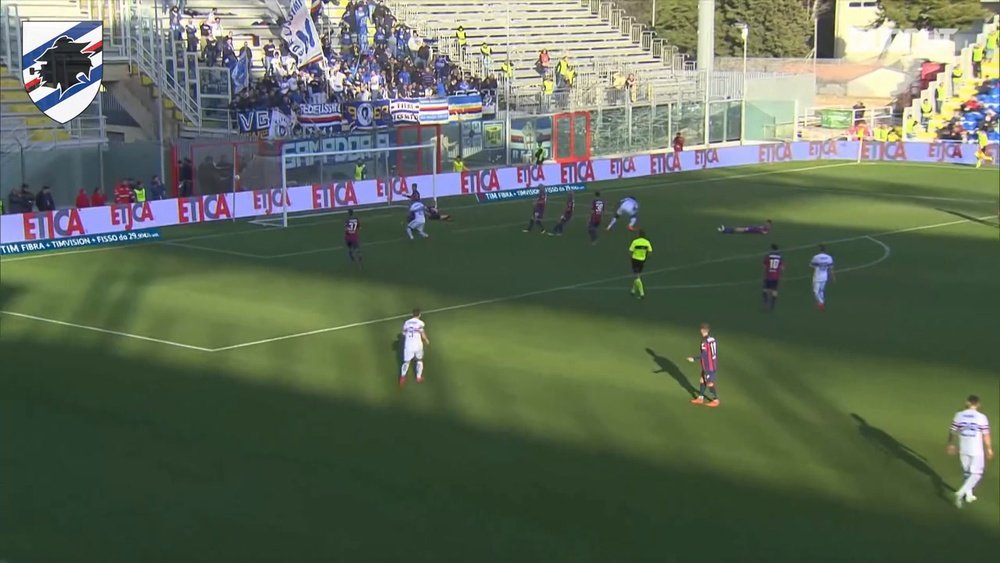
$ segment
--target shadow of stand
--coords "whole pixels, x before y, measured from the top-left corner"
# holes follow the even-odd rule
[[[668,358],[657,355],[655,351],[649,348],[644,349],[652,358],[656,363],[660,369],[653,372],[656,373],[666,373],[672,377],[680,387],[686,391],[692,398],[698,396],[698,391],[691,383],[675,363]]]
[[[931,467],[923,456],[901,443],[886,432],[878,428],[872,427],[864,418],[852,412],[850,415],[858,425],[858,431],[862,437],[887,454],[905,463],[920,473],[926,475],[930,480],[936,495],[940,498],[950,501],[948,494],[954,492],[954,488],[946,484],[940,475]]]

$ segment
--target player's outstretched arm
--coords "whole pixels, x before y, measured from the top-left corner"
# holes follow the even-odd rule
[[[428,335],[427,337],[426,329],[422,331],[421,332],[421,337],[424,343],[425,344],[429,345],[430,341]]]
[[[994,453],[992,447],[991,435],[989,431],[983,431],[982,434],[982,438],[984,443],[984,447],[987,459],[993,459]]]

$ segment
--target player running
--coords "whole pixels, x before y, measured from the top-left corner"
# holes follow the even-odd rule
[[[820,252],[811,259],[810,266],[814,269],[813,280],[813,291],[819,311],[825,311],[825,288],[828,281],[836,281],[834,269],[834,262],[833,257],[826,253],[826,249],[824,245],[819,245]]]
[[[629,215],[628,229],[632,231],[636,230],[636,225],[638,218],[639,203],[633,196],[628,196],[620,201],[618,210],[610,221],[606,230],[610,231],[614,226],[621,215]]]
[[[362,257],[359,240],[360,226],[360,221],[356,217],[353,209],[347,210],[347,219],[344,225],[344,237],[349,259],[357,265],[358,269],[363,269],[362,262]]]
[[[595,198],[592,203],[590,220],[588,226],[588,232],[593,246],[597,244],[598,233],[603,217],[605,206],[605,202],[600,196],[600,192],[595,192],[594,196]]]
[[[771,244],[771,250],[764,259],[763,307],[765,311],[773,311],[775,307],[778,294],[778,287],[784,268],[783,258],[776,244]]]
[[[415,230],[422,238],[428,238],[429,236],[424,230],[426,219],[426,215],[427,207],[420,201],[415,201],[409,206],[408,219],[408,223],[406,229],[406,233],[410,240],[414,239],[413,234]]]
[[[958,508],[962,507],[964,502],[975,502],[974,488],[981,479],[985,466],[985,460],[993,458],[990,429],[987,417],[979,411],[980,401],[978,396],[970,395],[966,401],[966,409],[955,414],[950,429],[947,448],[948,455],[959,455],[963,471],[964,481],[959,490],[955,492],[955,503]],[[958,448],[953,442],[958,436]]]
[[[631,257],[632,272],[635,276],[630,294],[637,297],[639,299],[643,299],[645,294],[641,274],[649,253],[653,251],[650,241],[645,238],[646,234],[643,230],[639,230],[638,235],[631,243],[628,250]]]
[[[416,359],[415,374],[417,383],[423,383],[423,359],[424,345],[429,345],[429,339],[426,332],[425,324],[421,319],[421,313],[420,309],[414,309],[411,318],[405,321],[402,328],[403,344],[403,361],[400,372],[399,383],[400,387],[404,385],[412,361]]]
[[[554,228],[552,233],[548,233],[551,235],[562,236],[565,224],[572,218],[575,208],[574,194],[571,190],[568,194],[564,211]]]
[[[770,233],[773,227],[773,222],[769,219],[767,219],[764,224],[759,225],[739,226],[731,227],[723,225],[718,228],[718,232],[722,234],[761,234],[765,235]]]
[[[993,158],[988,155],[987,151],[989,143],[988,133],[982,129],[977,132],[977,139],[978,149],[975,154],[976,158],[976,169],[981,168],[984,162],[993,162]]]
[[[532,231],[533,227],[537,225],[540,229],[541,234],[547,233],[542,223],[542,220],[544,216],[545,208],[547,201],[547,194],[544,186],[538,188],[539,190],[534,206],[532,216],[523,232],[527,233]]]
[[[686,358],[691,363],[700,362],[701,371],[699,396],[690,400],[692,404],[703,404],[709,407],[718,407],[720,403],[716,383],[717,359],[717,343],[715,337],[710,335],[710,325],[704,322],[700,327],[701,341],[699,355]],[[706,402],[706,389],[711,392],[712,398]]]

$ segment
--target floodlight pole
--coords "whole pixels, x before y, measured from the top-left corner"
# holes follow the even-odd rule
[[[740,124],[740,144],[744,146],[746,139],[746,130],[747,86],[747,61],[748,49],[749,27],[746,23],[739,23],[735,26],[740,30],[743,46],[742,71],[741,113]]]

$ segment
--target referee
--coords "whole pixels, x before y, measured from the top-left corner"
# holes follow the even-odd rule
[[[644,298],[645,294],[641,274],[648,255],[652,252],[652,246],[650,242],[646,237],[645,231],[640,229],[637,236],[631,243],[628,250],[631,258],[632,267],[632,271],[635,277],[630,294],[640,299]]]

